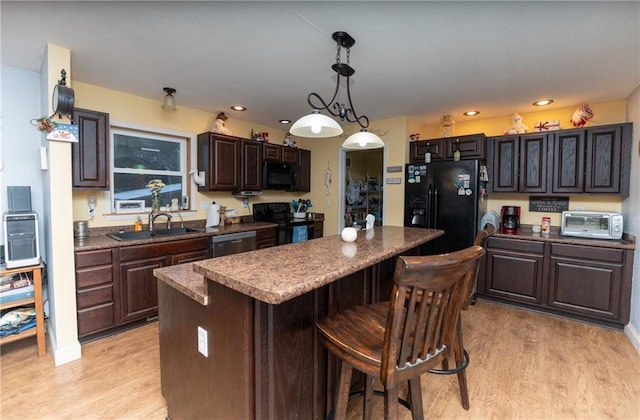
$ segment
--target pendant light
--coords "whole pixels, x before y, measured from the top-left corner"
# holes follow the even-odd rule
[[[166,93],[163,103],[161,107],[166,110],[173,111],[177,111],[175,100],[176,99],[172,96],[176,91],[176,90],[170,87],[164,87],[163,89]]]
[[[339,31],[332,34],[337,47],[336,63],[331,66],[337,75],[336,87],[332,98],[327,104],[317,93],[312,92],[308,95],[307,102],[313,110],[311,114],[305,116],[296,121],[289,130],[291,134],[302,137],[318,138],[333,137],[340,135],[343,131],[339,124],[332,118],[320,113],[321,110],[326,110],[330,115],[352,123],[358,123],[362,130],[351,136],[344,142],[343,147],[353,149],[376,148],[385,146],[380,138],[374,134],[367,131],[369,124],[368,116],[358,116],[352,103],[350,88],[350,77],[356,72],[350,65],[350,49],[356,42],[347,32]],[[346,78],[346,85],[348,105],[336,102],[342,78]],[[341,62],[341,54],[342,48],[346,48],[346,63]]]

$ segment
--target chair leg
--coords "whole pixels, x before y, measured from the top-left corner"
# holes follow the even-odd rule
[[[398,389],[396,384],[391,388],[385,388],[384,393],[384,416],[385,420],[397,420],[398,416],[398,400],[399,394]]]
[[[374,378],[366,374],[364,390],[363,407],[363,420],[370,420],[372,417],[372,405],[374,382]]]
[[[411,404],[411,411],[413,420],[424,420],[423,406],[421,385],[420,380],[420,376],[409,380],[409,393]]]
[[[456,363],[456,366],[461,366],[464,362],[465,358],[464,353],[462,330],[461,317],[458,317],[458,323],[456,327],[457,340],[455,340],[454,349],[454,355]],[[462,405],[465,410],[469,410],[470,406],[466,374],[466,369],[464,369],[457,373],[459,385]]]
[[[347,406],[349,399],[349,393],[351,384],[352,370],[352,366],[343,360],[341,363],[341,370],[336,400],[334,420],[343,420],[346,418]]]

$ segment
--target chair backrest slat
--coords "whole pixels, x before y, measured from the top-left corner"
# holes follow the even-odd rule
[[[383,384],[392,379],[397,372],[409,369],[420,369],[421,362],[436,356],[450,345],[455,336],[455,329],[461,307],[465,299],[465,293],[476,274],[479,261],[484,252],[482,247],[475,245],[463,250],[447,254],[428,256],[402,256],[398,258],[394,279],[394,285],[387,323],[380,376]]]

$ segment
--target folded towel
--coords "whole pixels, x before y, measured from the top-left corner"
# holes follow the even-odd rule
[[[305,225],[302,226],[295,226],[293,227],[292,238],[292,242],[294,243],[304,241],[308,239],[307,231],[308,233],[308,227]]]

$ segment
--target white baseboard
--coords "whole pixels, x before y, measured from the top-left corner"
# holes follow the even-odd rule
[[[624,328],[625,335],[627,336],[631,343],[638,353],[640,356],[640,332],[630,323],[628,323]]]
[[[64,348],[57,348],[56,340],[55,335],[49,327],[46,335],[49,337],[49,347],[53,349],[54,363],[56,367],[73,361],[81,358],[81,344],[77,341],[71,345]]]

